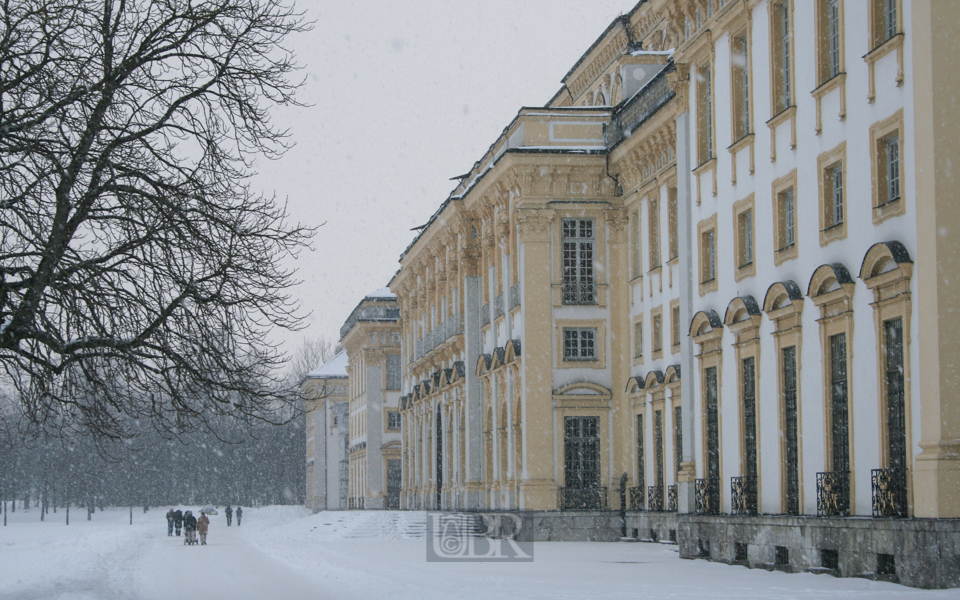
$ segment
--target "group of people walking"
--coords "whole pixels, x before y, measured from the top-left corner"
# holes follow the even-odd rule
[[[210,521],[207,515],[202,510],[199,519],[193,515],[190,509],[184,512],[179,509],[175,510],[171,508],[166,515],[168,530],[168,536],[173,536],[175,531],[177,537],[181,536],[181,529],[185,535],[185,543],[190,545],[197,543],[196,537],[199,533],[199,541],[200,545],[206,545]],[[228,505],[225,510],[227,526],[231,525],[234,510]],[[240,527],[242,516],[242,509],[239,505],[236,510],[237,524]]]

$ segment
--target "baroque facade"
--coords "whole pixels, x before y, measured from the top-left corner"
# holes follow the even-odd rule
[[[960,119],[950,107],[960,87],[960,4],[926,0],[647,0],[615,20],[567,74],[558,93],[542,108],[523,108],[457,186],[401,256],[401,269],[389,284],[400,310],[402,508],[591,515],[624,508],[635,537],[675,537],[682,555],[774,568],[872,576],[924,587],[960,586],[960,409],[960,330],[949,323],[960,307],[949,285],[960,278],[960,206],[949,158],[960,155]],[[617,538],[604,531],[590,539]]]
[[[314,511],[344,509],[348,508],[348,468],[349,446],[348,414],[349,410],[347,360],[346,351],[341,351],[329,361],[308,374],[301,383],[301,390],[304,400],[306,431],[306,506]]]

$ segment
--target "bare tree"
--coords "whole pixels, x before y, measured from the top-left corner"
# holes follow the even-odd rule
[[[330,360],[343,349],[339,342],[334,342],[323,336],[318,337],[309,337],[303,340],[302,344],[294,351],[289,364],[289,383],[298,387],[309,373]]]
[[[286,35],[310,29],[300,13],[280,0],[0,0],[0,361],[19,404],[21,422],[34,429],[87,431],[102,439],[128,436],[130,419],[150,419],[158,430],[175,434],[208,426],[212,415],[229,415],[244,419],[273,419],[294,397],[273,376],[284,356],[266,340],[270,328],[300,328],[299,309],[287,291],[297,282],[284,261],[308,245],[315,229],[288,222],[285,205],[251,192],[247,183],[256,157],[279,157],[286,148],[286,132],[272,126],[268,113],[273,106],[295,104],[294,58],[281,46]]]

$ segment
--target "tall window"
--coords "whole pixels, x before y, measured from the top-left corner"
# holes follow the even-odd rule
[[[595,304],[594,256],[595,248],[594,219],[562,219],[563,271],[563,290],[562,295],[564,304]]]
[[[756,385],[755,358],[751,356],[743,359],[742,364],[743,439],[744,467],[743,476],[757,476],[757,444],[756,421]]]
[[[669,261],[678,258],[678,218],[677,191],[677,187],[668,187],[668,245]]]
[[[879,157],[881,164],[881,197],[882,203],[892,202],[900,199],[901,195],[900,188],[900,143],[899,132],[895,131],[880,140]]]
[[[871,0],[872,3],[871,10],[873,18],[872,28],[873,32],[873,47],[876,48],[899,33],[897,0]]]
[[[650,256],[650,264],[651,270],[655,269],[661,266],[660,253],[660,224],[659,201],[655,198],[651,198],[649,202],[649,234]]]
[[[701,240],[701,282],[704,283],[712,281],[716,278],[716,233],[715,229],[711,229],[702,233]]]
[[[849,429],[848,418],[847,345],[846,347],[846,333],[840,333],[829,337],[830,349],[831,420],[831,438],[832,462],[831,469],[835,472],[848,472],[850,467],[848,436]]]
[[[642,273],[641,257],[640,216],[639,210],[631,214],[631,255],[632,277],[639,277]]]
[[[683,459],[682,444],[682,415],[681,406],[676,406],[674,409],[674,430],[675,462],[675,470],[678,474],[680,472]]]
[[[654,314],[652,317],[652,349],[654,353],[662,350],[662,314]]]
[[[711,68],[709,64],[703,64],[697,70],[697,112],[698,164],[706,163],[714,157],[713,150],[712,86],[711,77]]]
[[[905,407],[904,400],[903,343],[902,318],[897,318],[884,322],[886,385],[887,461],[889,469],[903,469],[907,468],[906,447]]]
[[[750,110],[748,44],[746,32],[732,37],[732,83],[733,121],[733,135],[734,141],[738,141],[750,133]]]
[[[796,242],[794,189],[792,187],[782,191],[777,194],[778,211],[779,215],[778,224],[778,241],[780,250],[793,246]]]
[[[565,486],[574,489],[594,489],[600,487],[600,458],[599,435],[599,417],[565,417],[565,436],[564,440],[565,468]]]
[[[401,386],[401,358],[399,354],[388,354],[386,358],[386,386],[388,390],[399,390]]]
[[[678,304],[671,307],[671,346],[677,346],[680,344],[680,308]]]
[[[705,372],[705,402],[706,424],[706,444],[707,458],[706,473],[708,479],[719,479],[720,473],[719,438],[717,379],[717,367],[713,366],[707,368]]]
[[[654,434],[655,456],[655,485],[661,489],[660,494],[664,485],[664,460],[663,420],[662,411],[658,410],[654,412]]]
[[[788,514],[799,514],[799,471],[798,464],[799,458],[798,437],[797,396],[797,375],[796,346],[782,348],[783,419],[783,436],[785,449],[784,466],[785,490],[786,496],[785,509]]]
[[[564,355],[563,356],[565,361],[593,361],[597,360],[596,349],[596,328],[563,328]]]
[[[792,80],[791,66],[792,62],[792,49],[790,0],[783,0],[772,5],[770,30],[772,58],[774,114],[778,114],[793,105]]]
[[[827,229],[841,225],[844,221],[843,178],[843,168],[842,163],[838,162],[826,168],[824,175],[824,228]]]
[[[643,330],[643,324],[642,320],[639,320],[634,323],[633,331],[634,337],[634,358],[642,358],[643,354],[643,342],[642,338]]]
[[[754,260],[754,244],[753,209],[748,209],[737,215],[738,257],[738,266],[743,267],[752,264]]]
[[[645,486],[644,441],[643,414],[638,414],[636,419],[637,425],[637,485],[642,491]]]
[[[839,74],[842,70],[841,38],[842,34],[842,24],[840,18],[840,0],[817,0],[818,34],[818,59],[819,83],[824,83]]]

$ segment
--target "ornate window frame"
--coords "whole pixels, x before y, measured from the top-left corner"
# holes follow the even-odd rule
[[[822,388],[824,423],[824,471],[832,471],[833,458],[831,394],[830,341],[833,336],[843,332],[846,341],[847,405],[848,425],[847,438],[849,461],[849,500],[850,514],[854,514],[856,470],[854,447],[855,429],[854,411],[855,395],[853,358],[856,347],[853,336],[854,328],[853,297],[855,290],[855,283],[846,267],[841,263],[823,264],[815,270],[808,286],[807,295],[820,310],[822,316],[818,321],[820,325]]]
[[[738,438],[739,449],[740,475],[745,476],[746,443],[744,432],[746,414],[743,402],[744,394],[744,384],[742,366],[745,359],[754,358],[754,394],[755,440],[757,488],[757,498],[760,498],[761,467],[760,438],[760,393],[761,386],[760,367],[760,348],[759,329],[761,321],[760,309],[755,299],[750,295],[734,298],[729,304],[725,314],[724,323],[726,327],[736,337],[733,345],[735,352],[735,361],[737,372],[737,393],[738,421],[740,434]]]
[[[886,337],[884,333],[884,323],[897,318],[901,319],[903,330],[903,387],[906,443],[906,465],[913,465],[913,448],[911,440],[911,370],[910,353],[912,302],[911,285],[913,262],[903,244],[898,241],[875,243],[864,256],[859,277],[872,292],[874,297],[873,308],[877,355],[877,377],[880,453],[880,464],[885,467],[889,466],[887,431],[884,417],[887,413],[887,384],[885,372]],[[907,476],[908,508],[912,505],[912,493],[911,478]]]
[[[802,318],[804,299],[801,289],[793,280],[774,283],[769,287],[765,297],[763,309],[774,326],[773,334],[777,368],[778,424],[781,433],[786,431],[786,412],[784,407],[783,348],[795,347],[797,443],[798,499],[799,514],[803,514],[804,499],[802,415],[802,343],[803,339]],[[779,435],[780,462],[780,512],[787,513],[788,482],[787,477],[787,448],[785,435]]]
[[[734,276],[736,281],[755,276],[757,259],[756,245],[756,221],[755,198],[754,193],[732,204],[734,235]],[[745,221],[749,220],[749,228],[741,225],[741,218]]]
[[[845,239],[847,235],[847,225],[851,213],[850,208],[851,204],[848,200],[847,185],[849,180],[846,157],[846,142],[844,141],[834,148],[819,155],[817,160],[818,170],[819,222],[819,239],[821,248],[835,241]],[[843,207],[842,222],[836,223],[827,220],[833,208],[833,182],[830,175],[835,165],[840,165],[842,181]]]
[[[873,124],[870,128],[873,220],[874,224],[878,225],[889,218],[906,214],[906,193],[908,189],[905,179],[905,153],[904,149],[905,135],[902,107],[888,117]],[[899,179],[900,195],[898,199],[890,200],[883,189],[886,178],[885,172],[886,166],[886,145],[885,140],[893,133],[898,133],[899,153]]]
[[[784,262],[797,258],[800,238],[797,223],[798,190],[797,185],[797,170],[795,169],[788,174],[773,181],[772,186],[773,241],[774,255],[774,263],[777,267]],[[792,244],[785,246],[786,222],[780,206],[781,195],[791,189],[793,190],[793,224],[794,240]]]

